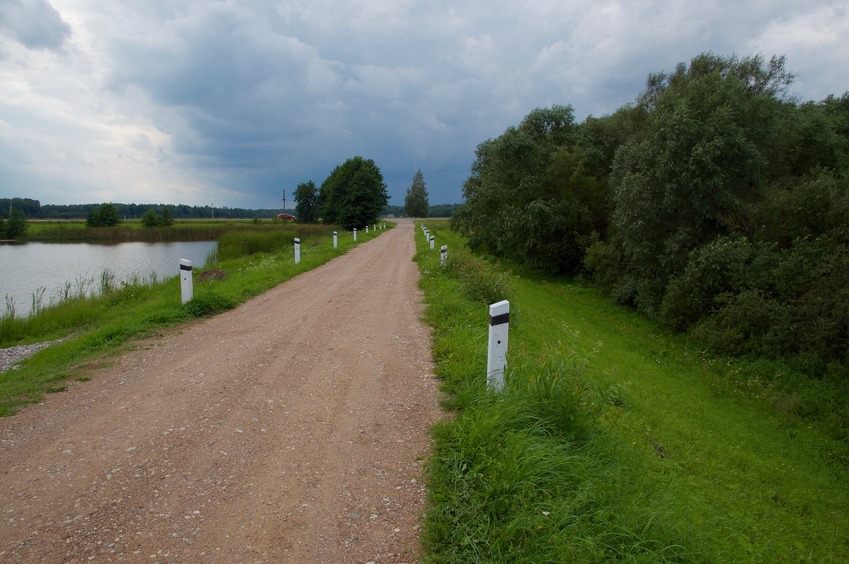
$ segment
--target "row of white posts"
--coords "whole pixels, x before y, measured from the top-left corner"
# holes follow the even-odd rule
[[[504,375],[506,368],[506,357],[508,345],[509,321],[509,313],[510,305],[508,299],[489,305],[489,325],[487,363],[487,386],[494,391],[501,391],[505,384]],[[434,235],[421,223],[421,228],[423,232],[431,250],[435,248]],[[440,249],[440,266],[444,267],[446,263],[448,254],[448,245],[442,245]]]
[[[193,298],[193,293],[192,262],[186,259],[180,259],[179,264],[181,279],[181,302],[184,304]],[[299,264],[301,260],[300,238],[294,238],[294,260],[295,264]],[[333,248],[338,250],[338,231],[333,231]],[[353,240],[357,241],[357,229],[353,228]],[[386,224],[381,222],[380,226],[381,230],[386,230]],[[377,232],[377,224],[373,224],[373,230]],[[366,226],[366,231],[368,234],[368,226]]]

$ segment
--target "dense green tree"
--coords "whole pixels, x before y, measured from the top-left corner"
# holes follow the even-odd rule
[[[141,221],[143,226],[148,227],[171,227],[174,223],[174,219],[170,209],[168,206],[163,206],[160,215],[155,208],[151,207],[146,210],[142,216]]]
[[[404,206],[405,212],[408,217],[413,217],[424,218],[428,216],[429,205],[428,194],[421,170],[417,170],[413,178],[411,186],[407,188]]]
[[[320,199],[322,207],[323,222],[341,224],[345,229],[360,228],[376,222],[388,201],[387,190],[381,172],[373,160],[363,158],[358,156],[350,159],[335,168],[320,187]]]
[[[11,212],[9,220],[5,222],[5,225],[0,224],[0,234],[5,234],[5,237],[9,239],[15,239],[26,234],[28,227],[26,216],[22,210],[15,209]]]
[[[609,165],[602,163],[621,141],[597,119],[584,132],[574,123],[571,106],[555,106],[547,109],[536,109],[525,117],[518,127],[510,127],[498,138],[488,140],[478,145],[471,175],[464,185],[465,207],[454,215],[453,224],[467,233],[471,248],[518,260],[547,270],[570,273],[577,272],[582,266],[584,250],[593,240],[593,233],[606,233],[612,203],[607,177]]]
[[[148,208],[142,216],[141,221],[142,225],[146,227],[155,227],[160,225],[160,218],[156,212],[153,208]]]
[[[96,208],[92,209],[88,214],[86,222],[88,227],[105,227],[118,225],[121,221],[121,217],[115,205],[109,203],[105,203]]]
[[[162,226],[167,227],[173,226],[175,221],[169,206],[164,206],[162,210],[161,222]]]
[[[796,359],[797,366],[813,374],[849,375],[849,227],[849,93],[803,104],[786,95],[794,77],[781,57],[723,57],[708,52],[676,67],[673,72],[652,74],[636,102],[608,116],[573,123],[569,107],[537,109],[499,136],[480,143],[463,189],[465,203],[452,214],[451,227],[466,233],[471,248],[552,271],[571,273],[581,268],[621,303],[632,305],[671,327],[690,331],[710,347],[722,352]]]
[[[615,202],[613,217],[627,273],[635,282],[633,300],[648,313],[654,313],[662,300],[666,282],[684,269],[693,250],[721,236],[735,232],[747,224],[747,205],[759,196],[759,183],[771,175],[770,160],[765,156],[770,143],[777,136],[784,112],[784,103],[774,96],[784,78],[775,86],[768,77],[783,77],[788,74],[779,68],[763,69],[752,59],[721,58],[708,54],[695,58],[688,67],[681,64],[673,74],[662,78],[650,77],[648,93],[641,98],[649,111],[643,135],[621,146],[615,156],[611,178]]]
[[[319,191],[314,182],[312,180],[298,185],[294,193],[294,197],[296,201],[296,211],[299,223],[315,223],[318,221],[321,211],[319,195]]]

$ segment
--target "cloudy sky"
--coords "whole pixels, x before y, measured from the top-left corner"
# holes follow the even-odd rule
[[[458,202],[477,144],[516,124],[535,107],[572,104],[578,119],[608,114],[635,99],[649,73],[668,70],[706,50],[723,55],[786,55],[788,67],[799,75],[790,92],[807,101],[849,91],[849,12],[845,1],[793,0],[617,0],[223,0],[0,0],[0,197],[29,197],[47,204],[122,202],[228,206],[254,209],[279,207],[284,189],[290,197],[298,183],[312,179],[319,185],[335,166],[356,155],[374,159],[384,174],[393,204],[400,204],[417,168],[423,171],[432,204]]]

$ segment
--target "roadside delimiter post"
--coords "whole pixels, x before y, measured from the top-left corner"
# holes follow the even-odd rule
[[[180,259],[181,289],[181,293],[182,305],[193,299],[192,262],[186,259]]]
[[[338,248],[338,235],[337,231],[334,231],[333,234],[333,248],[336,249]]]
[[[435,242],[435,238],[433,234],[429,235],[430,250],[433,250],[434,248]]]
[[[505,300],[490,305],[487,369],[487,387],[499,392],[504,386],[504,372],[506,368],[506,355],[508,343],[509,301]]]
[[[299,264],[301,259],[300,239],[295,237],[294,242],[295,264]]]
[[[440,267],[444,267],[447,260],[448,250],[448,246],[446,245],[442,245],[441,247],[440,258]]]
[[[355,228],[353,228],[353,240],[356,241],[357,241],[357,229]]]

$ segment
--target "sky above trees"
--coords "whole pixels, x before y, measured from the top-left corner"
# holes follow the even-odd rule
[[[671,70],[705,50],[724,55],[786,55],[788,68],[798,75],[789,92],[803,100],[817,100],[849,90],[849,11],[843,2],[749,1],[682,2],[674,1],[513,1],[318,0],[138,1],[110,0],[0,0],[0,197],[29,197],[47,204],[77,204],[107,201],[273,208],[302,181],[322,182],[336,166],[355,156],[373,159],[384,175],[392,205],[401,205],[412,174],[422,169],[432,204],[458,202],[478,143],[497,136],[535,108],[570,104],[579,122],[589,115],[604,116],[631,102],[643,90],[648,73]]]

